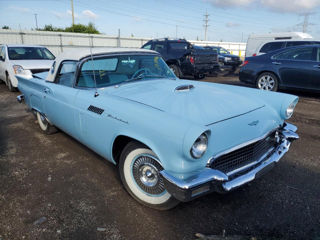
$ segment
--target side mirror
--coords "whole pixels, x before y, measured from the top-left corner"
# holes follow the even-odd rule
[[[4,61],[6,60],[2,57],[4,56],[0,56],[0,61]]]

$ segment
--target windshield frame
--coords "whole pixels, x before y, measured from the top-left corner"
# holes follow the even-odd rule
[[[9,60],[16,61],[20,61],[18,60],[24,61],[37,60],[41,60],[39,61],[46,60],[53,61],[57,58],[55,56],[48,48],[40,46],[8,46],[7,49],[8,56],[7,54]],[[31,48],[40,49],[40,51],[47,51],[53,58],[54,59],[44,58],[27,58],[17,59],[11,58],[9,52],[10,48],[14,48],[12,49],[19,48]]]
[[[164,62],[166,65],[166,63],[163,59],[160,53],[156,52],[147,52],[133,51],[130,51],[126,52],[117,52],[105,53],[89,55],[84,57],[79,60],[76,71],[75,76],[75,80],[73,86],[74,88],[81,89],[101,89],[118,86],[128,83],[139,81],[145,81],[149,79],[132,80],[128,79],[130,81],[126,81],[119,83],[101,87],[85,87],[77,86],[81,72],[82,67],[84,63],[88,61],[93,59],[93,60],[101,58],[112,57],[124,56],[128,55],[143,56],[147,55],[150,56],[156,56],[161,58]],[[174,78],[167,78],[170,79],[175,80],[177,79],[174,75],[172,72]]]

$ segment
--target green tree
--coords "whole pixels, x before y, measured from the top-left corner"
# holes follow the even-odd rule
[[[65,30],[62,28],[53,27],[52,24],[48,24],[50,25],[45,25],[44,28],[40,29],[36,29],[42,31],[51,31],[58,32],[62,32]]]
[[[65,32],[69,32],[84,33],[98,34],[100,33],[96,28],[93,23],[90,22],[88,25],[79,24],[75,24],[70,27],[65,28]]]
[[[9,26],[5,25],[1,28],[4,29],[10,29]]]

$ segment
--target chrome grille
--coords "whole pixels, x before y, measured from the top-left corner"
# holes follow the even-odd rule
[[[245,166],[258,160],[271,149],[275,147],[277,142],[275,136],[276,132],[272,133],[265,138],[241,148],[221,156],[217,158],[212,161],[210,167],[221,171],[225,173],[228,173],[237,169]]]

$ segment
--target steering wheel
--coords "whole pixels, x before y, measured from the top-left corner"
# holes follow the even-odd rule
[[[151,69],[146,68],[143,68],[139,69],[133,74],[131,78],[133,78],[131,79],[139,77],[139,75],[141,75],[144,71],[144,74],[149,75],[150,75],[153,73],[149,70]]]

